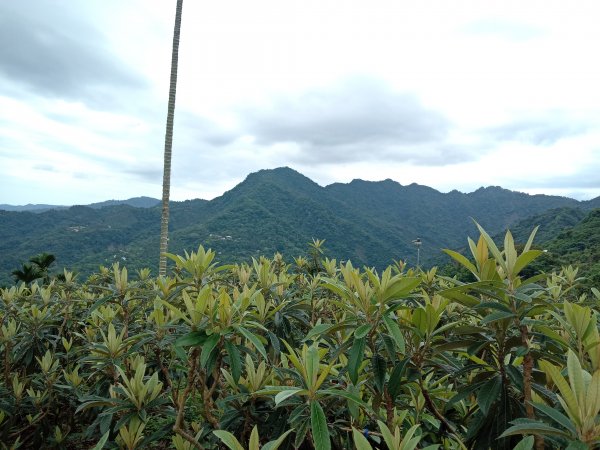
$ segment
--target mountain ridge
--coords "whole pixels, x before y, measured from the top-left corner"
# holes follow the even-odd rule
[[[150,197],[142,196],[121,200],[110,200],[82,205],[61,205],[39,204],[14,205],[8,204],[0,204],[0,210],[18,212],[25,212],[25,211],[38,213],[50,210],[61,210],[70,208],[74,206],[85,206],[96,209],[108,206],[112,206],[124,204],[136,207],[146,208],[153,207],[160,203],[160,200]]]
[[[451,192],[443,193],[429,187],[412,183],[406,187],[392,180],[372,181],[358,180],[321,186],[289,167],[254,172],[232,189],[210,201],[197,199],[171,203],[169,252],[173,253],[194,250],[201,244],[217,251],[217,260],[229,262],[240,261],[262,254],[283,253],[287,260],[304,253],[312,238],[326,239],[327,256],[381,268],[399,259],[415,264],[416,250],[412,243],[415,238],[422,238],[421,262],[427,264],[434,261],[442,248],[459,248],[464,246],[467,236],[476,234],[473,218],[494,235],[526,218],[556,208],[570,207],[585,210],[591,209],[591,204],[564,197],[526,194],[499,188],[482,188],[470,193]],[[132,269],[155,266],[158,256],[160,206],[141,208],[123,204],[109,204],[102,207],[79,206],[39,213],[0,211],[0,281],[7,282],[9,273],[34,254],[45,252],[56,254],[58,265],[75,269],[85,274],[116,261],[123,261]]]

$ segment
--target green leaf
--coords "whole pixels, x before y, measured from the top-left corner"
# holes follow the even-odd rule
[[[356,450],[373,450],[372,447],[369,443],[365,436],[359,431],[354,428],[352,428],[353,439]]]
[[[568,417],[563,414],[557,410],[546,405],[532,402],[532,406],[564,427],[570,431],[576,436],[577,432],[573,424]]]
[[[271,395],[286,391],[295,391],[299,388],[291,386],[289,386],[283,385],[285,386],[278,386],[268,385],[270,386],[266,386],[258,391],[257,391],[253,393],[257,396],[271,396]]]
[[[324,389],[317,392],[322,395],[326,395],[336,397],[341,397],[353,402],[359,405],[365,409],[371,412],[373,411],[371,407],[357,396],[353,393],[346,390],[330,389]]]
[[[479,391],[477,397],[477,402],[483,414],[487,416],[488,413],[491,406],[497,399],[500,393],[502,382],[500,376],[495,376],[484,384]]]
[[[354,420],[358,420],[360,416],[359,405],[355,401],[351,400],[347,400],[348,410],[351,416]],[[360,387],[350,384],[346,385],[346,392],[358,398],[360,394]]]
[[[487,301],[489,302],[483,302],[473,308],[476,309],[482,309],[486,308],[493,309],[499,311],[503,311],[508,313],[513,314],[513,313],[507,305],[503,303],[499,302],[491,301]]]
[[[318,345],[314,342],[308,349],[306,356],[305,365],[307,377],[306,381],[308,388],[312,390],[317,381],[318,376],[319,364],[319,356]]]
[[[394,340],[390,335],[386,334],[382,334],[381,336],[389,361],[392,365],[396,365],[396,344]]]
[[[387,366],[386,361],[381,355],[375,354],[372,358],[372,366],[374,378],[375,385],[379,391],[379,392],[383,392],[385,380]]]
[[[277,450],[281,445],[289,434],[295,430],[291,429],[282,434],[279,438],[275,439],[277,440],[270,441],[263,446],[261,450]]]
[[[402,377],[409,361],[408,357],[395,366],[392,372],[388,381],[388,393],[394,401],[400,391],[402,384]]]
[[[301,340],[304,342],[308,340],[310,340],[323,334],[330,330],[334,325],[332,324],[318,324],[310,330],[306,336]]]
[[[386,424],[379,420],[377,422],[381,433],[388,448],[389,449],[396,449],[398,443],[395,442],[395,437],[387,426]]]
[[[206,341],[202,347],[202,350],[200,358],[200,365],[205,368],[210,358],[211,354],[217,345],[221,337],[220,334],[215,333],[209,336]]]
[[[370,330],[372,326],[370,324],[367,324],[360,326],[355,330],[354,334],[354,338],[356,339],[360,339],[366,336],[367,334]]]
[[[486,316],[481,320],[480,324],[485,324],[500,320],[516,317],[514,313],[510,312],[500,311],[496,311]]]
[[[248,450],[260,450],[260,446],[258,430],[257,426],[255,425],[252,430],[248,447]]]
[[[263,357],[265,361],[268,361],[267,353],[263,345],[257,337],[252,333],[242,326],[238,326],[237,329],[241,332],[243,336],[247,339],[254,345],[257,350]]]
[[[524,247],[523,252],[524,253],[528,252],[530,250],[533,243],[533,241],[537,232],[539,228],[539,226],[536,226],[532,231],[529,237],[527,242]]]
[[[91,450],[99,450],[103,449],[109,437],[110,431],[110,430],[106,432],[98,442]]]
[[[497,263],[501,266],[505,273],[508,272],[507,269],[506,264],[504,260],[500,251],[496,245],[493,240],[485,230],[475,221],[477,227],[485,241],[489,249]]]
[[[359,369],[364,357],[365,337],[359,339],[355,338],[351,349],[348,355],[348,373],[351,380],[353,384],[357,384],[358,378],[358,369]]]
[[[179,347],[192,346],[196,346],[203,345],[205,341],[206,341],[208,337],[204,331],[194,331],[180,337],[175,341],[174,345]]]
[[[231,372],[233,378],[236,383],[239,381],[241,375],[242,369],[242,364],[241,355],[236,345],[231,342],[228,339],[225,343],[225,347],[229,357]]]
[[[514,448],[513,450],[532,450],[533,448],[534,442],[535,440],[533,436],[525,436]]]
[[[420,426],[421,425],[417,424],[411,427],[406,433],[403,439],[402,439],[400,447],[404,450],[413,450],[417,445],[421,439],[421,435],[413,437],[415,433]]]
[[[423,335],[427,332],[428,319],[428,315],[423,307],[419,307],[413,311],[412,322],[418,331]]]
[[[514,244],[514,240],[510,230],[507,230],[505,235],[504,244],[504,253],[506,261],[506,267],[507,271],[511,276],[515,274],[514,268],[517,258],[517,252]]]
[[[460,389],[458,393],[448,400],[447,407],[466,398],[474,393],[484,382],[477,382],[479,383],[472,384]]]
[[[88,313],[91,317],[91,313],[97,309],[101,306],[108,301],[113,300],[113,298],[112,296],[109,296],[98,299],[93,305],[92,305],[88,311]]]
[[[577,400],[578,405],[580,405],[580,409],[585,403],[585,385],[583,377],[582,367],[576,354],[569,348],[567,358],[567,368],[569,379],[569,383],[574,394]]]
[[[331,450],[331,444],[328,430],[326,417],[322,408],[318,402],[313,400],[311,403],[311,429],[315,450]]]
[[[539,422],[530,420],[525,421],[517,424],[510,427],[501,434],[499,438],[515,435],[524,434],[529,434],[552,435],[564,437],[568,437],[568,434],[547,424],[543,422]]]
[[[548,338],[558,342],[561,346],[567,347],[568,343],[566,339],[555,331],[550,328],[550,327],[544,325],[540,325],[535,327],[537,331],[541,332],[544,336],[548,337]]]
[[[443,249],[442,251],[447,254],[458,262],[466,268],[472,273],[477,276],[478,272],[477,269],[466,257],[459,253],[448,249]]]
[[[287,390],[279,392],[275,397],[275,404],[276,406],[288,398],[297,394],[302,391],[306,390],[302,388],[295,388],[293,389]]]
[[[300,448],[307,438],[307,434],[309,429],[310,420],[306,419],[307,420],[301,420],[298,425],[296,430],[294,439],[293,448],[297,449]]]
[[[390,300],[395,299],[404,298],[414,290],[421,282],[421,277],[401,277],[385,290],[382,300],[385,303]]]
[[[579,440],[573,440],[575,441],[570,441],[568,446],[564,449],[567,450],[589,450],[590,448],[588,445],[583,442]]]
[[[222,430],[214,430],[213,432],[229,449],[234,450],[244,450],[244,449],[237,439],[236,439],[234,435],[226,431]]]
[[[271,331],[267,331],[267,334],[271,343],[272,347],[273,348],[275,357],[278,358],[280,357],[281,349],[279,338],[273,333]]]
[[[517,259],[513,269],[513,276],[517,275],[532,261],[544,252],[540,250],[530,250],[522,253]]]
[[[387,315],[383,315],[383,320],[385,325],[393,339],[400,353],[405,354],[405,341],[400,329],[397,323]]]
[[[574,393],[569,385],[562,375],[560,370],[557,367],[545,360],[540,360],[539,363],[541,369],[546,373],[547,377],[550,377],[559,390],[563,399],[567,406],[568,412],[575,421],[580,421],[578,401]]]
[[[454,301],[464,306],[473,307],[479,304],[480,300],[476,297],[464,292],[465,287],[461,286],[456,287],[443,290],[438,293],[444,297]]]

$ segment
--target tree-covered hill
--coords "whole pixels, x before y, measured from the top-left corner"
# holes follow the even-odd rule
[[[126,205],[143,208],[148,208],[156,206],[161,201],[154,198],[142,196],[143,197],[136,197],[124,200],[111,200],[85,205],[96,209],[108,206],[122,205]],[[68,209],[70,206],[61,205],[39,204],[16,205],[0,204],[0,210],[11,211],[16,211],[20,212],[25,211],[38,213],[50,210],[57,210]]]
[[[347,184],[336,183],[324,188],[290,168],[279,168],[250,174],[243,182],[221,196],[210,201],[200,200],[172,202],[169,251],[176,253],[196,249],[199,244],[215,249],[219,260],[238,261],[254,255],[282,252],[288,257],[303,254],[312,238],[324,239],[328,257],[350,259],[356,264],[383,267],[398,259],[416,263],[416,250],[412,243],[415,238],[422,238],[421,261],[424,266],[436,261],[442,248],[463,247],[465,234],[475,234],[472,217],[494,235],[534,215],[558,208],[565,208],[556,223],[579,218],[593,204],[562,197],[524,194],[495,187],[482,188],[467,194],[455,191],[445,194],[428,187],[414,184],[405,186],[390,180],[375,182],[355,180]],[[43,252],[55,254],[58,267],[68,267],[86,274],[97,269],[98,263],[109,264],[116,260],[127,261],[128,268],[156,267],[158,259],[158,249],[160,206],[144,208],[108,204],[101,208],[76,207],[39,213],[0,211],[0,283],[11,284],[10,272],[33,255]]]
[[[594,209],[575,225],[564,229],[553,238],[544,243],[544,247],[547,251],[545,257],[540,260],[534,268],[544,270],[548,272],[569,264],[579,268],[579,275],[585,276],[587,285],[592,286],[600,286],[600,209]]]
[[[510,230],[517,242],[526,242],[531,231],[537,226],[540,226],[535,237],[536,244],[543,245],[557,237],[560,233],[577,225],[587,216],[587,210],[574,207],[565,207],[561,208],[553,209],[537,214],[533,215],[511,226]],[[498,238],[502,237],[498,234]]]

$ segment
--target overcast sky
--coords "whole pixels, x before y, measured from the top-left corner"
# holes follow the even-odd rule
[[[173,155],[171,199],[214,198],[260,169],[290,166],[323,185],[360,178],[370,180],[394,179],[402,184],[420,183],[446,192],[455,188],[466,193],[491,184],[531,193],[548,193],[584,199],[600,196],[600,61],[598,57],[600,1],[545,1],[267,0],[184,1]],[[0,203],[80,204],[145,195],[160,198],[175,0],[0,0]]]

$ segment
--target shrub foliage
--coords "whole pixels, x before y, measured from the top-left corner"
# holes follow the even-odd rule
[[[558,273],[520,276],[540,252],[531,248],[534,233],[518,253],[509,232],[499,248],[481,227],[479,242],[469,241],[472,259],[446,251],[477,280],[469,283],[406,267],[401,261],[381,272],[323,258],[321,241],[312,242],[310,254],[287,264],[280,255],[235,265],[217,265],[211,250],[168,256],[176,263],[170,278],[151,278],[149,270],[141,270],[133,277],[116,263],[80,283],[69,271],[57,279],[27,283],[1,290],[0,313],[0,441],[2,448],[54,448],[297,449],[462,449],[593,448],[600,443],[600,338],[598,330],[599,290],[580,295],[576,270],[568,267]]]

